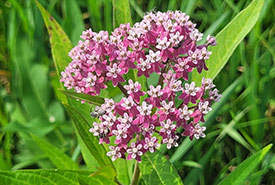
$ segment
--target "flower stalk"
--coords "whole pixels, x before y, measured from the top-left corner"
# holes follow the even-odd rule
[[[136,162],[135,165],[134,171],[131,183],[131,185],[138,185],[139,178],[140,174],[140,170],[138,166],[138,162]]]
[[[127,97],[129,96],[127,93],[127,91],[120,82],[119,84],[118,82],[118,86],[122,93]]]

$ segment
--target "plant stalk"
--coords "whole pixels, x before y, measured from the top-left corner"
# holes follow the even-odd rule
[[[165,71],[166,67],[164,68],[163,68],[159,77],[158,84],[159,86],[160,84],[162,88],[163,85],[163,81],[164,77],[162,76]]]
[[[140,171],[138,166],[138,162],[136,162],[134,171],[131,183],[131,185],[138,185],[139,175],[140,177]]]
[[[121,83],[117,83],[119,84],[117,85],[123,94],[127,97],[129,96],[126,89],[125,89]]]
[[[171,61],[168,61],[166,65],[161,71],[161,73],[159,77],[158,84],[159,86],[160,84],[162,88],[163,85],[163,81],[164,79],[163,74],[167,72],[169,68]]]

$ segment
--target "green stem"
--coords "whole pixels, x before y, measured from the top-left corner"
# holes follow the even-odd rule
[[[131,185],[138,185],[139,175],[140,177],[140,171],[138,166],[138,162],[136,162],[134,171],[132,179]]]

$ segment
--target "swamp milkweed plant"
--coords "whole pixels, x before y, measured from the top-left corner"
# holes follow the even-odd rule
[[[110,151],[106,153],[114,160],[118,158],[135,159],[141,163],[141,156],[148,151],[152,153],[162,144],[166,144],[167,148],[178,147],[179,136],[188,136],[191,140],[205,137],[205,126],[200,126],[200,122],[204,122],[204,116],[212,110],[211,106],[214,101],[218,102],[221,97],[211,79],[203,78],[201,84],[197,84],[188,78],[190,72],[201,72],[207,70],[206,63],[212,53],[206,49],[211,45],[217,45],[214,37],[208,36],[205,44],[199,45],[198,41],[202,39],[203,34],[196,29],[196,25],[189,20],[189,16],[179,11],[148,13],[141,22],[135,23],[132,27],[128,24],[122,24],[110,34],[106,31],[94,32],[90,29],[84,31],[78,44],[69,53],[72,61],[61,74],[61,81],[67,89],[73,89],[78,93],[83,93],[95,96],[100,95],[102,89],[108,88],[107,83],[111,82],[114,87],[118,86],[124,95],[119,102],[105,98],[105,102],[92,111],[91,115],[98,118],[90,130],[91,134],[99,137],[99,142],[109,144]],[[144,83],[144,78],[148,78],[154,73],[159,74],[158,84],[154,86]]]

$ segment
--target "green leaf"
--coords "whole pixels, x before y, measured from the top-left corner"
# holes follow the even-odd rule
[[[58,74],[54,76],[52,80],[52,84],[54,88],[57,97],[60,101],[64,103],[68,103],[73,106],[79,108],[79,107],[83,108],[90,109],[89,108],[88,104],[84,105],[79,102],[75,101],[72,99],[67,98],[64,94],[59,91],[60,88],[64,89],[62,84],[59,82],[60,76],[60,72],[65,69],[65,67],[69,64],[71,60],[68,56],[68,53],[72,47],[72,44],[68,37],[62,29],[61,27],[49,13],[42,6],[39,2],[35,2],[40,10],[49,33],[53,59],[54,59],[55,66],[57,73]],[[80,135],[76,129],[76,134],[81,147],[81,151],[85,161],[88,166],[92,169],[94,169],[90,167],[97,162],[93,160],[92,156],[89,151],[85,146],[81,136],[78,135]]]
[[[50,40],[52,55],[55,65],[58,79],[60,79],[61,70],[62,72],[70,62],[71,60],[69,56],[68,55],[69,52],[72,48],[73,47],[71,42],[66,34],[61,27],[56,21],[47,11],[37,0],[36,2],[37,6],[39,9],[41,13],[48,31]],[[63,102],[67,102],[67,100],[64,95],[62,97],[61,93],[57,95]],[[63,89],[63,87],[60,83],[58,87]]]
[[[59,78],[60,77],[61,71],[65,69],[65,67],[69,64],[71,60],[69,56],[68,57],[68,52],[73,48],[72,44],[68,37],[61,27],[56,21],[47,11],[37,0],[36,3],[42,15],[49,34],[50,41],[52,54],[55,65],[57,70],[57,74]]]
[[[116,169],[117,177],[118,180],[123,184],[130,184],[130,178],[128,174],[128,170],[133,166],[131,162],[129,165],[129,161],[128,161],[124,159],[119,158],[117,159],[113,162],[113,163]]]
[[[129,0],[112,0],[113,8],[113,25],[114,27],[118,27],[120,24],[124,24],[128,23],[132,24],[132,20],[131,16]]]
[[[54,169],[56,170],[31,170],[9,171],[0,171],[0,179],[1,185],[40,185],[38,184],[45,185],[43,184],[52,185],[79,185],[79,179],[87,184],[96,184],[100,185],[111,184],[117,184],[115,183],[104,176],[100,175],[96,175],[94,176],[88,177],[91,172],[82,170],[81,171],[71,170],[60,170]]]
[[[99,106],[104,103],[104,98],[102,98],[98,96],[94,96],[86,94],[78,93],[69,91],[61,90],[60,90],[61,92],[70,97],[77,99],[82,100],[88,103],[94,104],[95,105],[99,105]]]
[[[57,124],[55,125],[52,123],[42,118],[35,118],[29,121],[28,120],[28,124],[21,123],[20,121],[14,121],[1,128],[0,130],[4,132],[19,132],[30,133],[34,134],[38,136],[44,136],[49,133],[56,129]]]
[[[11,169],[11,166],[8,161],[5,160],[3,155],[4,154],[0,153],[0,170],[7,170]]]
[[[144,180],[145,184],[152,185],[158,184],[158,185],[162,184],[163,185],[178,185],[183,184],[181,179],[173,165],[167,160],[165,156],[164,156],[159,152],[157,151],[153,153],[148,153],[143,156],[142,158],[142,162],[138,165],[140,169],[142,176],[143,181]]]
[[[80,146],[82,155],[85,162],[89,170],[94,170],[94,171],[100,167],[98,163],[94,157],[90,152],[85,143],[79,135],[79,134],[76,130],[76,134],[78,142]]]
[[[106,151],[102,144],[100,145],[97,137],[93,136],[93,134],[89,132],[90,127],[88,122],[86,120],[78,111],[71,107],[67,105],[65,105],[65,106],[71,117],[73,119],[74,125],[83,141],[90,152],[94,157],[97,161],[99,165],[103,167],[104,166],[109,164],[113,165],[109,157],[106,156]]]
[[[222,180],[219,184],[220,185],[226,185],[230,184],[239,185],[245,184],[245,181],[246,179],[250,174],[257,166],[262,160],[263,158],[271,148],[272,146],[272,144],[270,144],[264,148],[251,156],[244,161],[232,172]]]
[[[59,102],[63,102],[67,103],[67,101],[68,101],[66,96],[62,93],[60,92],[60,88],[63,88],[63,86],[60,82],[59,80],[59,76],[56,75],[56,74],[52,77],[51,78],[51,85],[53,89],[57,100],[61,101]]]
[[[195,73],[192,74],[192,78],[197,84],[201,83],[201,79],[204,77],[206,78],[210,78],[214,79],[224,66],[232,54],[235,49],[243,39],[251,30],[257,21],[259,17],[262,7],[264,3],[264,0],[254,0],[251,4],[237,15],[222,31],[220,31],[216,37],[218,45],[210,48],[210,51],[212,51],[212,54],[207,62],[209,67],[209,71],[203,71],[201,74]]]
[[[111,165],[108,165],[95,172],[90,175],[90,177],[96,176],[98,175],[105,176],[105,178],[107,178],[111,180],[115,180],[116,175],[116,171],[114,169]]]
[[[56,147],[44,140],[34,135],[32,135],[33,140],[35,141],[40,148],[47,156],[55,166],[59,169],[78,169],[78,167],[76,163],[72,161],[70,157],[66,155],[66,154]]]

